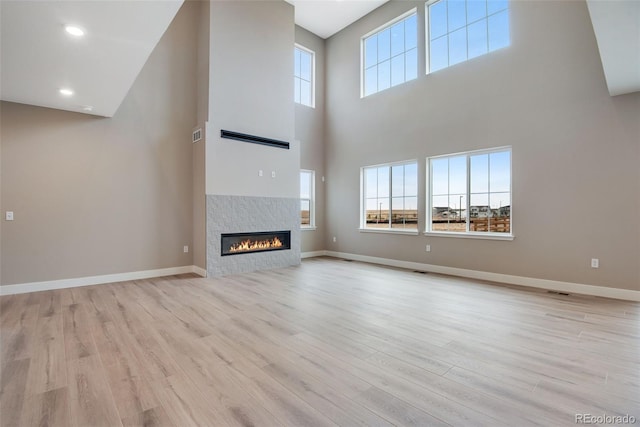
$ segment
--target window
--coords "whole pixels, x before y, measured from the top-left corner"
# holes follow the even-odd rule
[[[362,61],[363,65],[362,76],[362,96],[367,96],[413,79],[417,78],[417,17],[415,8],[370,35],[363,37],[362,44]]]
[[[368,229],[417,230],[418,213],[417,208],[417,161],[407,162],[368,167],[362,168],[362,208],[361,228]]]
[[[301,170],[300,175],[300,181],[301,223],[302,228],[315,228],[315,172],[311,170]]]
[[[439,232],[454,233],[511,235],[511,148],[496,149],[428,158],[430,206],[427,210],[429,213],[428,232]]]
[[[510,45],[508,0],[439,0],[427,4],[427,11],[426,15],[428,20],[429,60],[428,72],[433,72],[504,47]]]
[[[314,91],[315,69],[315,52],[298,45],[294,47],[294,101],[305,106],[314,107]]]

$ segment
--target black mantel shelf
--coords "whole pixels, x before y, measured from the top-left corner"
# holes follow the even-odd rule
[[[231,139],[239,141],[252,143],[285,149],[289,149],[290,145],[288,142],[286,142],[268,138],[240,133],[226,130],[221,130],[221,138]]]

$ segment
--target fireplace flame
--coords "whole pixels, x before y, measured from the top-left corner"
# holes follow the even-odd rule
[[[254,240],[248,239],[238,243],[231,245],[229,252],[233,253],[237,252],[250,251],[263,249],[276,248],[284,246],[282,242],[277,236],[272,239],[260,240]]]

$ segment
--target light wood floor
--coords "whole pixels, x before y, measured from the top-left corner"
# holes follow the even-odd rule
[[[234,276],[215,280],[184,276],[1,297],[2,390],[0,398],[1,426],[112,426],[129,425],[222,426],[425,425],[548,426],[575,425],[575,414],[633,415],[640,422],[640,304],[592,297],[554,295],[543,291],[493,285],[467,280],[323,258],[305,260],[300,267]]]

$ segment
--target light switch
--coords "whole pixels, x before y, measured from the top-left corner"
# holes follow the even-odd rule
[[[9,221],[13,221],[14,219],[14,215],[13,211],[6,211],[6,220]]]

